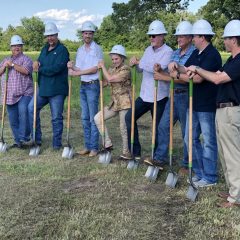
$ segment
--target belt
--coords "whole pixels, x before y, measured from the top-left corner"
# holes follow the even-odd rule
[[[219,103],[217,104],[217,108],[221,108],[230,107],[238,106],[240,105],[233,102],[227,102],[225,103]]]
[[[94,84],[98,83],[99,82],[98,78],[97,80],[92,80],[88,82],[82,81],[81,80],[81,84],[85,85]]]
[[[185,89],[178,88],[174,89],[174,93],[177,94],[181,93],[185,93],[189,90]]]

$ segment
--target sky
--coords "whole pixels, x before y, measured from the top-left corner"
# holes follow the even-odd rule
[[[66,39],[77,40],[76,33],[77,29],[80,29],[83,22],[87,20],[91,20],[99,27],[103,18],[108,15],[112,14],[112,3],[115,2],[119,3],[123,2],[127,4],[128,0],[10,0],[11,2],[0,0],[1,5],[0,9],[1,15],[0,26],[5,30],[9,24],[16,26],[20,25],[21,21],[20,22],[21,18],[25,17],[30,18],[34,16],[40,17],[44,23],[51,21],[55,22],[60,30],[59,37],[62,39]],[[204,5],[209,1],[207,0],[196,0],[192,1],[190,0],[190,5],[188,10],[194,13],[196,13],[199,8]]]

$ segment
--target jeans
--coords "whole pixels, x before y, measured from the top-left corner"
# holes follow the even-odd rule
[[[152,116],[153,116],[153,108],[154,104],[153,103],[145,102],[139,97],[138,97],[135,102],[135,113],[134,132],[133,156],[141,156],[141,146],[139,140],[138,128],[137,124],[137,120],[143,115],[147,112],[150,111]],[[156,126],[158,126],[160,120],[164,110],[166,102],[167,102],[168,98],[167,97],[159,101],[157,101],[157,111],[156,122]],[[129,109],[127,113],[125,118],[126,122],[128,137],[128,148],[131,149],[131,119],[132,109]],[[155,149],[158,145],[157,138],[158,132],[157,128],[156,131],[156,136]]]
[[[30,137],[30,128],[28,116],[28,105],[31,100],[32,96],[22,96],[18,102],[12,105],[7,105],[7,108],[9,120],[11,128],[14,138],[15,142],[18,144],[21,142],[29,141]]]
[[[80,92],[80,96],[81,116],[84,134],[85,149],[89,150],[98,151],[99,139],[99,132],[97,127],[94,121],[94,116],[98,113],[99,97],[100,91],[99,82],[97,82],[93,84],[81,84]]]
[[[158,126],[158,147],[157,147],[154,155],[154,159],[163,162],[168,162],[168,152],[170,133],[170,99],[169,99],[165,107],[165,109],[162,117]],[[173,124],[174,124],[178,121],[180,122],[181,128],[182,137],[184,140],[186,122],[186,118],[188,106],[188,93],[186,90],[186,92],[174,94],[174,101],[173,120]],[[184,158],[181,165],[184,167],[188,167],[188,156],[187,147],[185,143],[184,144]]]
[[[47,97],[41,97],[38,93],[37,98],[37,108],[36,129],[36,136],[35,134],[36,139],[35,139],[37,143],[41,143],[42,137],[41,127],[40,120],[40,111],[43,107],[49,103],[50,105],[51,114],[52,118],[52,123],[53,135],[52,144],[53,148],[58,148],[62,146],[63,121],[63,114],[65,95],[59,95]],[[30,102],[28,107],[29,115],[29,121],[31,125],[31,131],[33,134],[33,124],[34,102],[34,98],[32,98],[31,102]]]
[[[216,140],[215,119],[215,112],[197,112],[193,111],[193,120],[192,129],[193,143],[192,150],[193,170],[199,179],[203,179],[210,183],[216,183],[218,177],[217,174],[217,144]],[[186,127],[185,138],[185,142],[188,147],[188,139],[189,131],[188,127]],[[189,111],[187,114],[187,119],[186,126],[189,126]],[[202,134],[202,144],[200,138],[200,134]]]

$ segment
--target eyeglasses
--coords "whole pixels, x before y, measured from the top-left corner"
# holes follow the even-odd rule
[[[149,35],[149,38],[154,38],[158,35]]]

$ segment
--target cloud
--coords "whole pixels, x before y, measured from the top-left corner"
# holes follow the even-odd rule
[[[40,18],[46,22],[48,21],[52,21],[56,22],[56,23],[59,28],[63,28],[70,23],[70,24],[77,25],[77,27],[80,27],[84,21],[88,20],[93,21],[98,27],[102,21],[104,17],[104,15],[99,15],[88,14],[86,9],[82,9],[81,11],[74,11],[67,9],[50,9],[45,11],[35,13],[34,16],[36,16]]]

